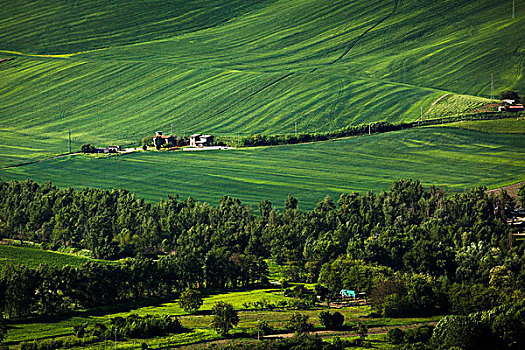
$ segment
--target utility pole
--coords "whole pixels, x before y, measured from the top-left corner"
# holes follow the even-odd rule
[[[117,338],[118,328],[115,328],[115,350],[117,350]]]
[[[171,123],[170,126],[171,128],[170,135],[173,135],[173,123]]]
[[[371,125],[369,122],[368,129],[368,133],[370,136],[371,132]]]
[[[420,121],[422,121],[423,115],[423,109],[421,105],[420,107],[421,110],[420,115]]]
[[[494,84],[493,73],[491,73],[491,103],[494,99]]]
[[[69,152],[67,153],[71,153],[71,132],[69,128],[68,133],[68,150]]]
[[[258,318],[257,323],[257,332],[258,330],[257,336],[257,340],[260,341],[259,325],[259,321],[260,321]]]
[[[515,19],[515,0],[513,0],[512,7],[512,19]]]

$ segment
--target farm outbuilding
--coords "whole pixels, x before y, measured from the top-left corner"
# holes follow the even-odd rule
[[[117,145],[111,145],[109,146],[108,146],[106,150],[108,151],[106,152],[118,152],[122,151],[122,147]]]
[[[190,136],[189,145],[194,147],[213,146],[214,142],[214,137],[211,135],[194,134]]]
[[[340,292],[341,298],[356,298],[356,292],[353,290],[340,289],[342,290]]]
[[[514,104],[516,105],[508,105],[500,106],[498,107],[498,111],[503,112],[501,111],[514,112],[520,112],[525,110],[523,105],[519,104]]]
[[[165,144],[175,144],[176,140],[174,136],[172,135],[163,135],[163,131],[157,131],[154,137],[153,138],[153,143],[155,147],[159,147]]]

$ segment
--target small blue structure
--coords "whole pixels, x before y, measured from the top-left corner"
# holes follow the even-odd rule
[[[356,297],[356,292],[354,290],[350,290],[342,289],[340,292],[341,297],[344,298],[350,298],[350,297],[355,299]]]

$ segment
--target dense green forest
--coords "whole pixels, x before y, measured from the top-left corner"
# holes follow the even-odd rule
[[[41,267],[34,269],[6,264],[1,273],[2,307],[9,317],[34,314],[47,314],[79,306],[89,307],[138,298],[179,292],[189,287],[219,288],[245,286],[266,281],[267,272],[265,257],[285,266],[285,277],[291,281],[317,283],[319,292],[328,296],[342,288],[353,288],[368,293],[377,313],[385,316],[443,314],[450,312],[464,314],[484,310],[521,297],[525,284],[524,250],[519,243],[509,248],[509,232],[504,220],[516,203],[505,192],[498,197],[488,196],[483,187],[457,194],[450,194],[437,187],[424,188],[418,181],[402,180],[393,183],[388,191],[345,194],[336,202],[328,196],[311,211],[300,211],[295,198],[288,196],[282,211],[274,210],[269,200],[258,204],[258,214],[235,198],[223,197],[217,206],[173,197],[151,205],[125,190],[69,189],[60,190],[50,183],[40,184],[30,181],[0,182],[0,231],[3,237],[40,242],[47,248],[54,249],[64,246],[89,249],[96,258],[111,259],[136,257],[116,266],[91,262],[79,267]],[[105,289],[107,285],[116,286],[111,290]]]

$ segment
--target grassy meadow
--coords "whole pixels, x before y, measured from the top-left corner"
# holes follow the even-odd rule
[[[167,152],[140,152],[116,157],[96,158],[81,155],[66,157],[15,168],[0,170],[0,177],[5,180],[31,178],[40,182],[49,180],[61,187],[125,188],[148,200],[154,201],[177,194],[184,198],[191,196],[200,201],[216,203],[224,194],[240,198],[243,203],[254,205],[267,197],[276,207],[282,207],[288,194],[296,196],[302,209],[312,208],[329,193],[335,200],[341,194],[356,191],[363,193],[371,189],[378,191],[389,187],[394,180],[405,178],[419,179],[424,184],[435,184],[456,192],[479,185],[493,187],[522,180],[525,173],[525,138],[523,134],[482,133],[453,127],[436,126],[308,144],[212,151],[188,152],[183,151]]]
[[[222,339],[210,326],[211,316],[209,312],[216,301],[230,302],[239,313],[240,323],[232,332],[235,338],[256,339],[257,320],[265,321],[279,333],[288,333],[285,328],[285,324],[294,310],[264,310],[246,309],[241,305],[246,302],[257,302],[264,299],[273,302],[277,300],[287,299],[279,289],[255,289],[257,290],[236,291],[213,293],[205,296],[203,305],[197,314],[188,314],[180,308],[176,300],[157,299],[105,308],[81,311],[69,316],[49,322],[34,323],[30,321],[11,324],[6,342],[13,344],[21,342],[52,337],[69,336],[73,334],[73,325],[85,322],[106,322],[115,317],[119,316],[124,317],[130,314],[144,315],[149,314],[166,314],[178,317],[183,327],[190,331],[180,334],[170,335],[147,339],[141,339],[119,340],[117,347],[127,349],[138,349],[144,341],[152,348],[157,348],[165,346],[189,346],[193,348],[205,347],[208,342]],[[355,306],[338,309],[345,317],[345,324],[350,326],[353,322],[362,321],[370,327],[378,327],[379,332],[389,326],[401,326],[437,321],[440,317],[424,318],[388,318],[376,319],[362,318],[370,314],[370,306]],[[318,315],[324,308],[316,308],[307,310],[299,310],[303,314],[308,315],[316,330],[324,330],[319,321]],[[390,345],[384,344],[384,335],[371,336],[372,341],[385,350]],[[98,349],[102,347],[113,346],[113,340],[108,339],[106,342],[96,343],[88,348]],[[327,337],[344,334],[345,330],[334,334],[326,334]]]

